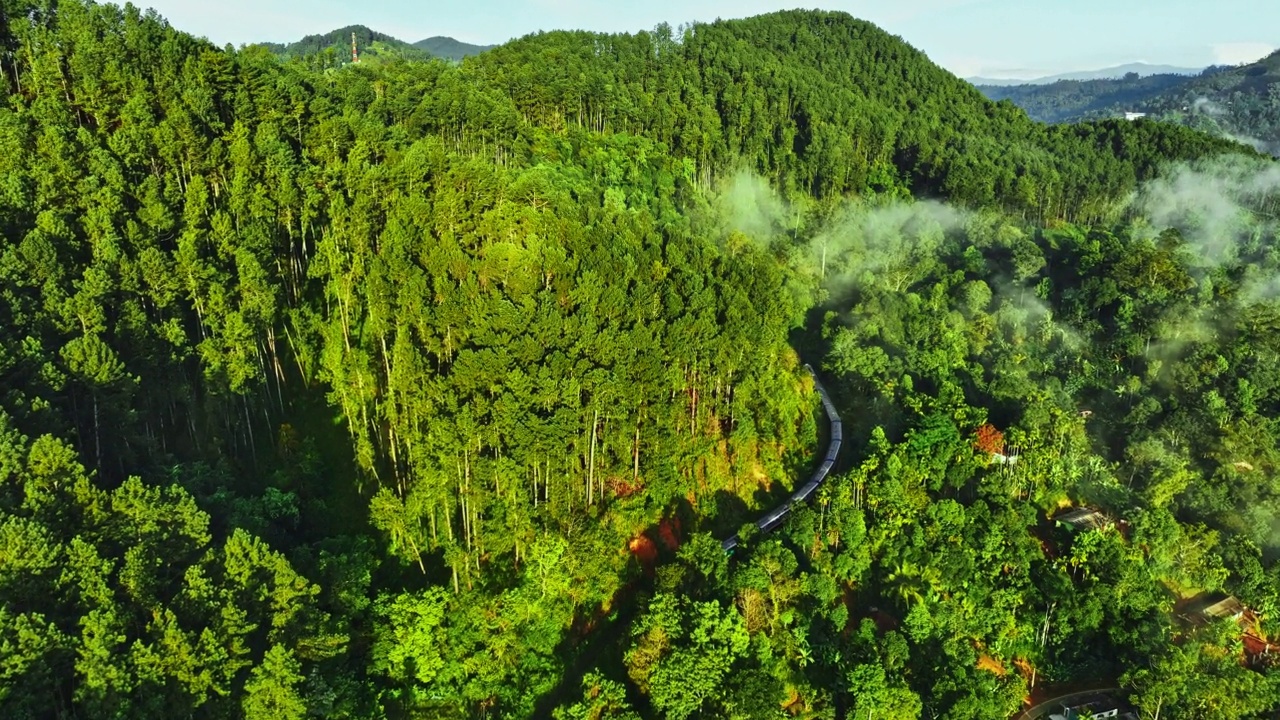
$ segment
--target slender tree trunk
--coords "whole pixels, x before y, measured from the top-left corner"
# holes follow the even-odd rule
[[[98,396],[96,392],[92,392],[93,404],[96,467],[101,471],[102,464],[101,453],[100,421]]]
[[[597,438],[598,410],[593,413],[593,420],[589,452],[588,482],[587,493],[587,505],[593,504],[594,476],[594,461]]]
[[[256,467],[256,446],[252,429],[252,423],[248,407],[248,402],[247,397],[241,399],[246,422],[246,429],[249,445],[251,460]]]
[[[637,421],[635,432],[635,438],[633,446],[633,485],[638,483],[638,477],[640,445],[640,424],[638,419]]]
[[[469,502],[470,478],[469,457],[468,450],[464,448],[463,471],[463,486],[461,494],[461,506],[465,544],[469,553],[472,548],[472,531],[470,525],[470,513]]]
[[[425,565],[422,559],[421,551],[412,536],[411,532],[406,531],[406,539],[409,541],[410,545],[414,552],[416,561],[423,575],[426,575]]]

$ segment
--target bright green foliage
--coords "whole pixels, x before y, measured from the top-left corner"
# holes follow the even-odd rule
[[[733,674],[735,662],[744,657],[749,643],[749,637],[740,615],[714,602],[690,602],[668,594],[658,594],[632,630],[635,640],[627,655],[628,674],[640,689],[649,695],[655,709],[664,716],[682,720],[702,711],[718,715],[709,708],[722,705],[728,700],[725,681]]]
[[[1264,675],[1242,666],[1237,660],[1239,632],[1223,623],[1201,629],[1182,643],[1164,647],[1143,666],[1129,671],[1121,680],[1134,691],[1133,703],[1144,715],[1177,718],[1203,718],[1215,720],[1258,716],[1273,709],[1277,690],[1275,677]]]
[[[381,61],[338,68],[340,36],[314,38],[288,63],[263,47],[216,49],[135,8],[67,1],[3,4],[0,79],[0,717],[669,718],[1010,717],[1032,683],[1118,683],[1160,717],[1248,717],[1276,699],[1274,671],[1228,636],[1202,637],[1176,617],[1179,599],[1200,591],[1228,591],[1262,612],[1265,635],[1280,604],[1277,540],[1280,391],[1274,167],[1224,141],[1158,122],[1039,126],[1007,104],[992,104],[894,37],[841,13],[798,11],[626,35],[541,32],[454,65],[378,49]],[[791,493],[830,433],[801,359],[814,365],[844,419],[844,452],[828,481],[772,534],[747,531],[730,558],[718,541]],[[1051,519],[1064,504],[1093,504],[1127,523],[1068,529]],[[1231,195],[1204,204],[1203,188]]]
[[[386,635],[377,639],[373,651],[373,670],[385,673],[398,682],[412,681],[429,686],[444,667],[442,648],[444,638],[441,629],[448,600],[446,593],[438,588],[421,595],[401,595],[394,598],[384,598],[377,607]]]
[[[849,695],[853,703],[849,713],[855,717],[863,714],[861,710],[866,709],[868,715],[878,714],[883,717],[902,720],[919,717],[921,710],[919,698],[906,688],[891,686],[884,667],[878,664],[866,663],[854,667],[848,674]]]
[[[632,710],[626,699],[625,687],[619,683],[592,672],[583,677],[583,699],[565,708],[557,708],[554,716],[555,720],[639,720],[641,716]]]
[[[301,678],[299,657],[315,664],[341,652],[346,639],[323,630],[327,617],[314,605],[318,588],[296,574],[286,559],[240,529],[216,545],[208,530],[209,519],[182,488],[147,486],[134,476],[109,492],[95,485],[75,461],[70,448],[47,436],[32,444],[27,465],[7,481],[0,517],[0,643],[6,649],[0,700],[17,717],[46,712],[29,703],[37,700],[78,707],[90,715],[155,716],[197,712],[220,717],[242,702],[248,716],[265,717],[277,713],[303,718],[307,706],[295,686]],[[24,438],[10,438],[22,447]]]
[[[269,720],[276,717],[282,720],[300,720],[307,716],[307,708],[295,687],[304,677],[299,673],[300,665],[290,651],[281,646],[273,646],[265,655],[261,664],[253,669],[250,679],[246,683],[243,703],[244,717],[248,720]]]

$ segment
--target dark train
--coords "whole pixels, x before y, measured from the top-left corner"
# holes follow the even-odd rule
[[[825,479],[835,464],[842,442],[842,422],[828,394],[811,367],[807,363],[805,367],[814,378],[815,387],[819,394],[829,422],[830,432],[830,443],[823,460],[809,480],[795,491],[785,503],[761,517],[755,524],[762,533],[772,531],[784,522],[793,505],[807,501]],[[737,534],[722,542],[723,549],[729,553],[739,544]]]

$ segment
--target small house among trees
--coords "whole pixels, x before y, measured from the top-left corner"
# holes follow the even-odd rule
[[[1063,705],[1061,712],[1053,712],[1048,715],[1050,720],[1083,720],[1087,718],[1091,720],[1106,718],[1131,718],[1135,716],[1131,713],[1127,713],[1121,717],[1121,709],[1106,703],[1099,703],[1095,702],[1074,706]]]
[[[1215,620],[1228,619],[1239,621],[1246,613],[1247,609],[1242,602],[1233,596],[1216,593],[1204,593],[1188,602],[1179,614],[1183,620],[1193,625],[1202,625],[1207,624]]]
[[[1057,522],[1066,524],[1077,530],[1095,530],[1110,527],[1114,524],[1112,519],[1099,509],[1087,507],[1080,507],[1072,509],[1056,518]]]

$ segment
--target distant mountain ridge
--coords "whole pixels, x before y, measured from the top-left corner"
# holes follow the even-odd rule
[[[1136,110],[1148,101],[1166,91],[1188,83],[1190,78],[1184,75],[1160,74],[1141,77],[1134,73],[1120,79],[1061,80],[1045,85],[1024,84],[1018,85],[979,85],[979,90],[990,99],[996,101],[1009,100],[1023,109],[1033,119],[1047,123],[1070,122],[1088,119],[1122,116],[1123,112]]]
[[[261,43],[275,54],[288,58],[301,57],[333,51],[340,57],[349,59],[352,37],[354,33],[358,50],[363,53],[370,50],[379,55],[389,54],[388,49],[397,54],[420,55],[421,50],[392,36],[381,33],[362,25],[353,25],[334,30],[324,34],[308,35],[297,41],[289,44],[275,43]]]
[[[1213,134],[1228,137],[1274,155],[1280,155],[1280,50],[1256,62],[1196,77],[1148,100],[1138,109],[1159,118],[1176,122]]]
[[[293,43],[259,43],[275,54],[286,59],[320,57],[327,65],[340,64],[350,60],[352,35],[354,34],[357,48],[362,60],[370,59],[381,60],[396,58],[424,60],[433,57],[459,62],[464,57],[477,55],[496,46],[468,44],[446,36],[436,36],[413,43],[408,43],[393,36],[378,32],[362,25],[353,25],[334,30],[324,34],[309,35]]]
[[[1140,77],[1163,75],[1191,76],[1200,74],[1205,68],[1190,68],[1166,65],[1157,65],[1138,62],[1094,70],[1071,72],[1031,79],[994,78],[974,77],[965,79],[976,85],[985,86],[1047,85],[1062,81],[1079,81],[1122,78],[1131,73],[1135,73]]]
[[[476,55],[496,47],[495,45],[478,45],[462,42],[450,37],[440,36],[435,36],[413,43],[412,46],[427,52],[433,56],[454,60],[460,60],[465,57]]]
[[[1045,122],[1066,122],[1121,117],[1127,112],[1141,113],[1155,119],[1173,122],[1251,145],[1257,150],[1280,155],[1280,50],[1256,62],[1238,66],[1212,66],[1196,75],[1157,74],[1143,77],[1135,73],[1118,79],[1094,80],[1061,80],[1050,84],[980,85],[979,90],[991,100],[1009,100],[1023,109],[1031,118]]]

